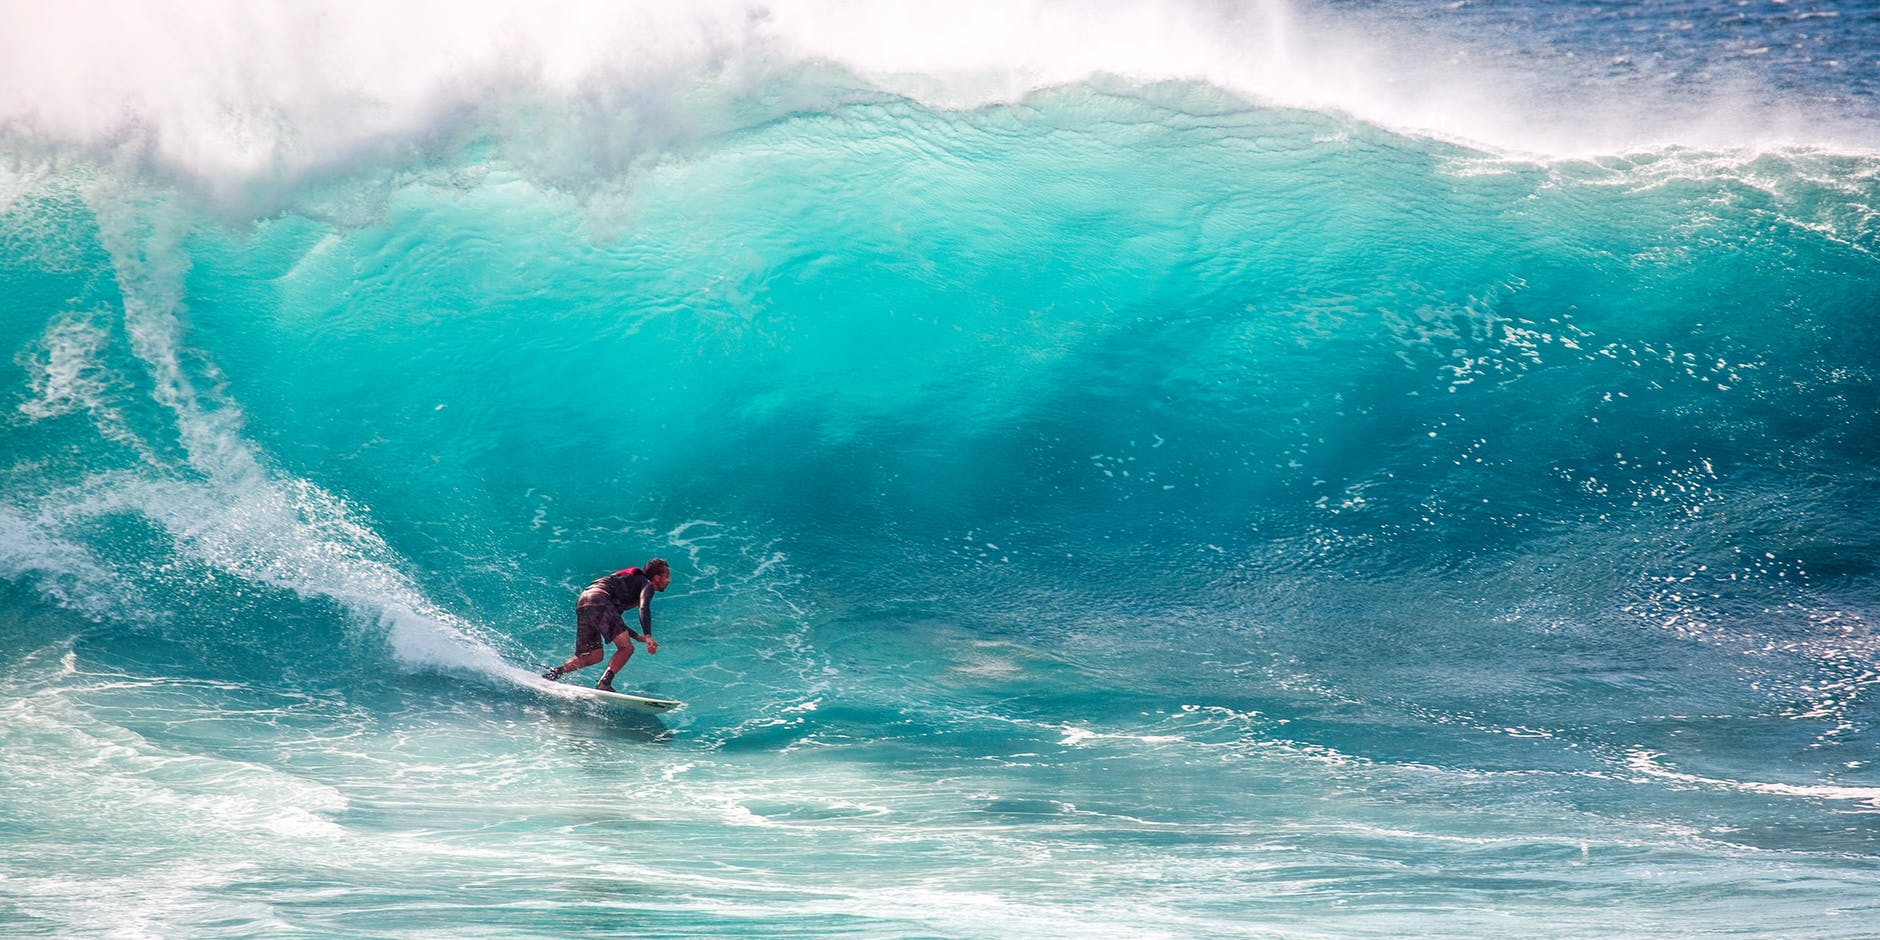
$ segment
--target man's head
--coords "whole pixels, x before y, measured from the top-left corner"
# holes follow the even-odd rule
[[[669,586],[671,579],[670,567],[666,561],[658,557],[648,562],[643,569],[657,591],[663,591]]]

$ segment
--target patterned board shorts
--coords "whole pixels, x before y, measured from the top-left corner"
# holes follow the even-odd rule
[[[577,606],[577,636],[575,650],[577,655],[601,648],[605,642],[613,642],[626,628],[619,609],[608,603]]]

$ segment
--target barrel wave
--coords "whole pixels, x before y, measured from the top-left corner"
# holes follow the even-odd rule
[[[0,917],[30,935],[500,935],[1317,936],[1861,935],[1880,911],[1880,769],[1873,764],[1880,536],[1879,158],[1855,148],[1660,146],[1553,157],[1393,127],[1346,110],[1277,104],[1205,82],[1096,77],[957,108],[815,71],[733,96],[703,131],[580,162],[563,149],[566,115],[535,99],[507,102],[393,157],[377,151],[241,193],[168,166],[10,140],[1,174],[0,658]],[[594,576],[659,555],[676,571],[656,606],[660,653],[635,656],[619,684],[689,703],[661,721],[625,718],[540,691],[527,678],[568,655],[574,593]]]

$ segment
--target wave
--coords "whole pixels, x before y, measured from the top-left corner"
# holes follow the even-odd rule
[[[826,682],[813,623],[973,631],[1028,643],[1095,643],[1132,615],[1233,672],[1169,670],[1160,680],[1203,701],[1234,704],[1237,683],[1272,682],[1293,704],[1351,700],[1449,726],[1556,729],[1562,724],[1481,711],[1483,691],[1514,681],[1529,707],[1568,707],[1538,651],[1593,644],[1692,670],[1666,697],[1729,694],[1727,662],[1778,646],[1772,688],[1863,688],[1875,523],[1863,498],[1876,428],[1866,322],[1877,287],[1874,159],[1819,151],[1720,154],[1675,147],[1593,159],[1519,158],[1308,109],[1260,106],[1207,84],[1097,81],[960,112],[889,95],[793,110],[616,177],[583,160],[546,175],[528,134],[456,143],[369,176],[300,181],[273,194],[277,213],[252,220],[197,191],[108,164],[46,164],[14,176],[0,224],[14,361],[0,563],[59,605],[107,618],[126,582],[157,601],[156,633],[209,622],[246,649],[248,616],[314,622],[320,636],[368,634],[396,664],[502,675],[565,645],[567,596],[592,574],[663,552],[684,563],[690,609],[751,642],[711,676],[767,696]],[[1592,665],[1585,680],[1628,702],[1640,687],[1625,672]],[[1471,683],[1432,679],[1455,649],[1476,651]],[[1099,588],[1125,574],[1152,582],[1128,606]],[[1091,652],[1097,675],[1128,675],[1127,655]],[[1845,723],[1851,701],[1837,694],[1822,714]],[[979,600],[955,601],[968,570]]]
[[[1163,0],[1107,3],[1030,2],[954,10],[924,4],[756,3],[722,0],[677,9],[658,3],[527,6],[425,2],[380,12],[342,3],[266,11],[230,1],[196,6],[186,15],[80,5],[17,13],[0,64],[0,131],[15,162],[28,167],[73,151],[121,168],[153,170],[247,212],[270,213],[299,187],[413,165],[473,142],[493,142],[514,165],[533,165],[544,179],[591,178],[628,171],[788,117],[891,96],[950,111],[1022,103],[1040,92],[1095,83],[1207,85],[1252,105],[1310,110],[1504,152],[1588,156],[1681,147],[1718,151],[1812,148],[1867,153],[1875,149],[1870,115],[1844,97],[1831,104],[1766,79],[1769,57],[1718,62],[1686,42],[1667,54],[1668,76],[1578,64],[1573,42],[1599,50],[1601,37],[1568,37],[1541,57],[1493,46],[1507,28],[1477,36],[1467,16],[1448,21],[1385,4],[1332,6],[1276,0],[1231,6]],[[1683,81],[1679,67],[1706,77],[1701,85]],[[1687,32],[1663,23],[1667,42]]]
[[[1711,778],[1665,768],[1660,760],[1664,755],[1648,751],[1637,751],[1627,756],[1627,766],[1634,771],[1651,778],[1691,785],[1738,791],[1748,793],[1804,797],[1817,799],[1854,801],[1880,810],[1880,787],[1753,782]]]

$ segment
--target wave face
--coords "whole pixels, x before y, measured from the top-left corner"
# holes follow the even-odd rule
[[[550,23],[474,7],[462,35],[510,26],[536,41],[480,72],[448,33],[417,48],[461,68],[360,53],[333,74],[262,62],[304,34],[310,61],[371,23],[182,22],[200,42],[259,47],[236,97],[212,74],[126,64],[155,84],[121,122],[45,102],[120,79],[49,72],[0,105],[0,421],[0,919],[24,934],[556,935],[601,928],[661,935],[865,936],[1862,935],[1880,912],[1880,796],[1872,695],[1880,679],[1880,375],[1880,180],[1869,73],[1825,62],[1873,48],[1874,19],[1830,4],[1743,19],[1698,3],[1621,15],[1599,5],[1451,10],[1339,2],[1321,6],[1038,8],[961,23],[922,12],[716,6],[630,41],[667,52],[606,69],[589,62],[635,24],[574,6]],[[590,578],[661,555],[676,574],[656,606],[661,652],[634,657],[622,683],[689,703],[657,723],[595,710],[524,681],[570,647],[572,596]],[[1642,33],[1676,38],[1649,67],[1619,60]],[[1777,105],[1715,119],[1738,81]],[[1415,61],[1429,102],[1375,77]],[[1762,117],[1820,115],[1812,145]],[[1565,147],[1590,114],[1621,115]]]

